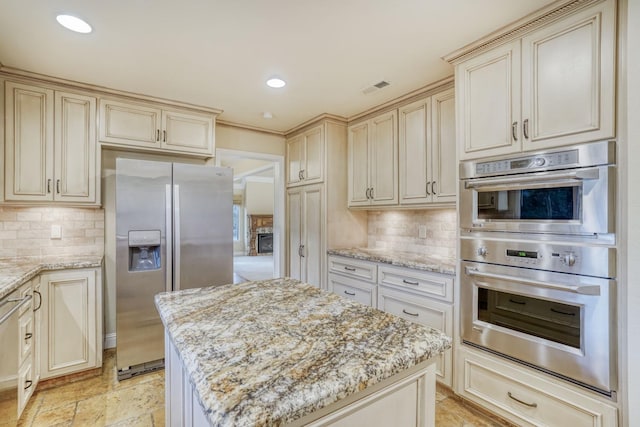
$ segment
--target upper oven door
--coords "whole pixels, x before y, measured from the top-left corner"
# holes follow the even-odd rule
[[[461,336],[464,341],[522,361],[606,392],[616,388],[614,316],[615,284],[613,280],[478,263],[461,262]]]
[[[530,233],[546,233],[591,236],[598,235],[614,235],[614,201],[615,167],[610,165],[584,168],[465,179],[460,181],[460,200],[461,228],[466,231],[479,230]]]

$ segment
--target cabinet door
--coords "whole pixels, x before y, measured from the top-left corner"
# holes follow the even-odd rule
[[[100,99],[99,103],[100,115],[100,124],[99,137],[101,142],[152,148],[160,148],[161,132],[161,110],[153,107],[137,104],[105,99]]]
[[[53,150],[54,128],[54,95],[53,90],[7,81],[5,81],[5,199],[12,201],[53,201]]]
[[[427,191],[427,185],[430,180],[428,176],[429,163],[431,158],[428,148],[428,140],[431,134],[430,112],[431,108],[430,97],[408,105],[399,109],[399,166],[400,204],[407,204],[427,203],[432,199]]]
[[[162,117],[163,128],[160,148],[188,153],[214,155],[214,119],[213,115],[198,114],[185,111],[178,111],[162,110]]]
[[[300,247],[302,243],[301,228],[302,206],[302,190],[298,188],[288,190],[287,195],[287,247],[289,272],[288,275],[294,279],[303,280],[302,272],[301,257],[300,255],[301,251]]]
[[[398,151],[397,124],[397,111],[395,110],[370,120],[370,156],[369,169],[371,188],[372,205],[393,205],[398,203],[398,173],[397,169],[398,161],[397,155]]]
[[[303,177],[305,184],[317,183],[323,181],[324,160],[324,142],[322,125],[312,129],[304,134],[305,141],[304,148],[304,161],[302,177]]]
[[[55,96],[55,133],[54,154],[55,188],[54,199],[58,201],[73,202],[96,202],[96,185],[99,178],[96,172],[96,98],[69,93],[56,91]]]
[[[615,58],[615,13],[613,2],[605,2],[531,33],[522,39],[522,119],[525,126],[524,149],[529,150],[614,137],[615,103],[615,76],[614,72]]]
[[[520,119],[520,41],[518,40],[477,56],[457,66],[456,71],[457,109],[461,147],[460,158],[467,159],[516,152],[521,150]]]
[[[41,276],[43,305],[42,340],[41,378],[44,379],[100,366],[101,362],[102,338],[101,321],[97,318],[102,316],[100,299],[101,291],[97,292],[96,274],[94,270],[50,273]]]
[[[348,206],[362,206],[371,204],[368,197],[369,187],[368,163],[369,163],[368,123],[367,122],[349,127],[348,134]]]
[[[323,232],[324,234],[323,217],[323,197],[321,184],[320,185],[305,186],[303,191],[302,224],[301,223],[302,236],[301,240],[303,245],[301,249],[303,280],[307,283],[311,284],[320,288],[324,288],[323,281],[323,261],[325,252],[323,249],[324,245]]]
[[[287,174],[287,185],[296,184],[302,181],[302,177],[301,172],[303,168],[304,135],[300,134],[286,141]]]
[[[452,89],[435,95],[431,98],[432,106],[431,117],[432,121],[431,156],[431,181],[430,190],[433,202],[450,202],[455,203],[456,199],[457,179],[456,143],[455,126],[455,101],[454,90]]]

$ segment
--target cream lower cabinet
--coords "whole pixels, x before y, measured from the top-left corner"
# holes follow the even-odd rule
[[[590,396],[588,391],[578,391],[572,386],[550,378],[543,378],[541,374],[514,363],[463,345],[458,348],[457,359],[457,392],[466,398],[480,405],[520,426],[571,426],[618,427],[616,407],[598,396]]]
[[[341,257],[333,256],[328,256],[328,290],[348,299],[373,307],[377,307],[377,265],[374,263]]]
[[[461,160],[523,151],[534,150],[615,137],[615,37],[616,1],[606,0],[588,7],[575,3],[576,8],[568,7],[561,12],[566,15],[560,19],[557,13],[535,18],[536,24],[523,24],[524,35],[476,55],[472,52],[458,53],[452,61],[456,65],[457,117]],[[473,43],[478,46],[489,45],[489,39]]]
[[[349,207],[380,205],[398,205],[398,135],[397,110],[393,110],[370,119],[365,122],[353,125],[348,128],[348,203]]]
[[[440,330],[449,336],[453,336],[453,277],[436,273],[425,272],[411,269],[388,266],[380,264],[378,268],[378,301],[377,308],[411,321]],[[452,371],[453,365],[452,350],[450,349],[438,357],[436,364],[436,374],[438,381],[452,388]]]
[[[322,184],[316,184],[307,186],[294,187],[287,191],[287,227],[288,231],[287,252],[289,256],[289,273],[291,277],[322,288],[324,276],[323,270],[324,266],[325,242],[324,235],[325,231],[324,204],[324,188]]]
[[[101,143],[112,145],[120,145],[155,150],[176,152],[207,157],[213,156],[215,151],[214,127],[216,114],[175,108],[157,104],[138,102],[140,103],[103,98],[99,102],[100,120],[99,139]]]
[[[100,156],[96,146],[96,98],[79,94],[7,80],[4,84],[5,118],[5,169],[4,200],[10,203],[21,202],[59,202],[76,205],[100,205],[98,164]]]
[[[399,124],[399,205],[418,205],[440,203],[455,203],[457,182],[456,177],[455,100],[453,88],[402,107],[398,109]]]
[[[101,270],[93,268],[50,272],[40,275],[40,281],[42,298],[41,351],[40,378],[45,379],[88,369],[96,368],[102,366],[102,285]]]
[[[21,286],[19,291],[21,299],[27,295],[33,296],[30,302],[20,308],[18,318],[18,364],[19,368],[18,373],[18,415],[22,413],[33,393],[36,387],[38,380],[35,367],[37,344],[39,340],[38,333],[35,329],[35,324],[33,290],[34,284],[38,282],[36,278]]]

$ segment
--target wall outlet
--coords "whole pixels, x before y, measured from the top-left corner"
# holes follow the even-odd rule
[[[426,225],[419,225],[419,238],[426,238],[427,236],[427,229]]]
[[[51,234],[50,238],[53,239],[61,239],[62,237],[61,229],[61,225],[55,225],[55,224],[51,226]]]

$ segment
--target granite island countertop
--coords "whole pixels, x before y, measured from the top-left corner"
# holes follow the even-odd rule
[[[154,299],[168,335],[175,347],[204,411],[213,426],[247,426],[280,425],[293,421],[395,375],[439,354],[451,346],[451,338],[437,330],[413,323],[289,278],[276,279],[158,294]]]
[[[101,267],[103,256],[66,256],[25,257],[0,259],[0,298],[4,297],[43,271],[67,269],[90,268]]]
[[[456,263],[454,259],[445,258],[421,253],[397,251],[388,249],[370,248],[342,248],[340,249],[330,249],[326,251],[330,255],[335,255],[374,262],[385,263],[397,266],[410,268],[439,273],[452,275],[456,275]]]

